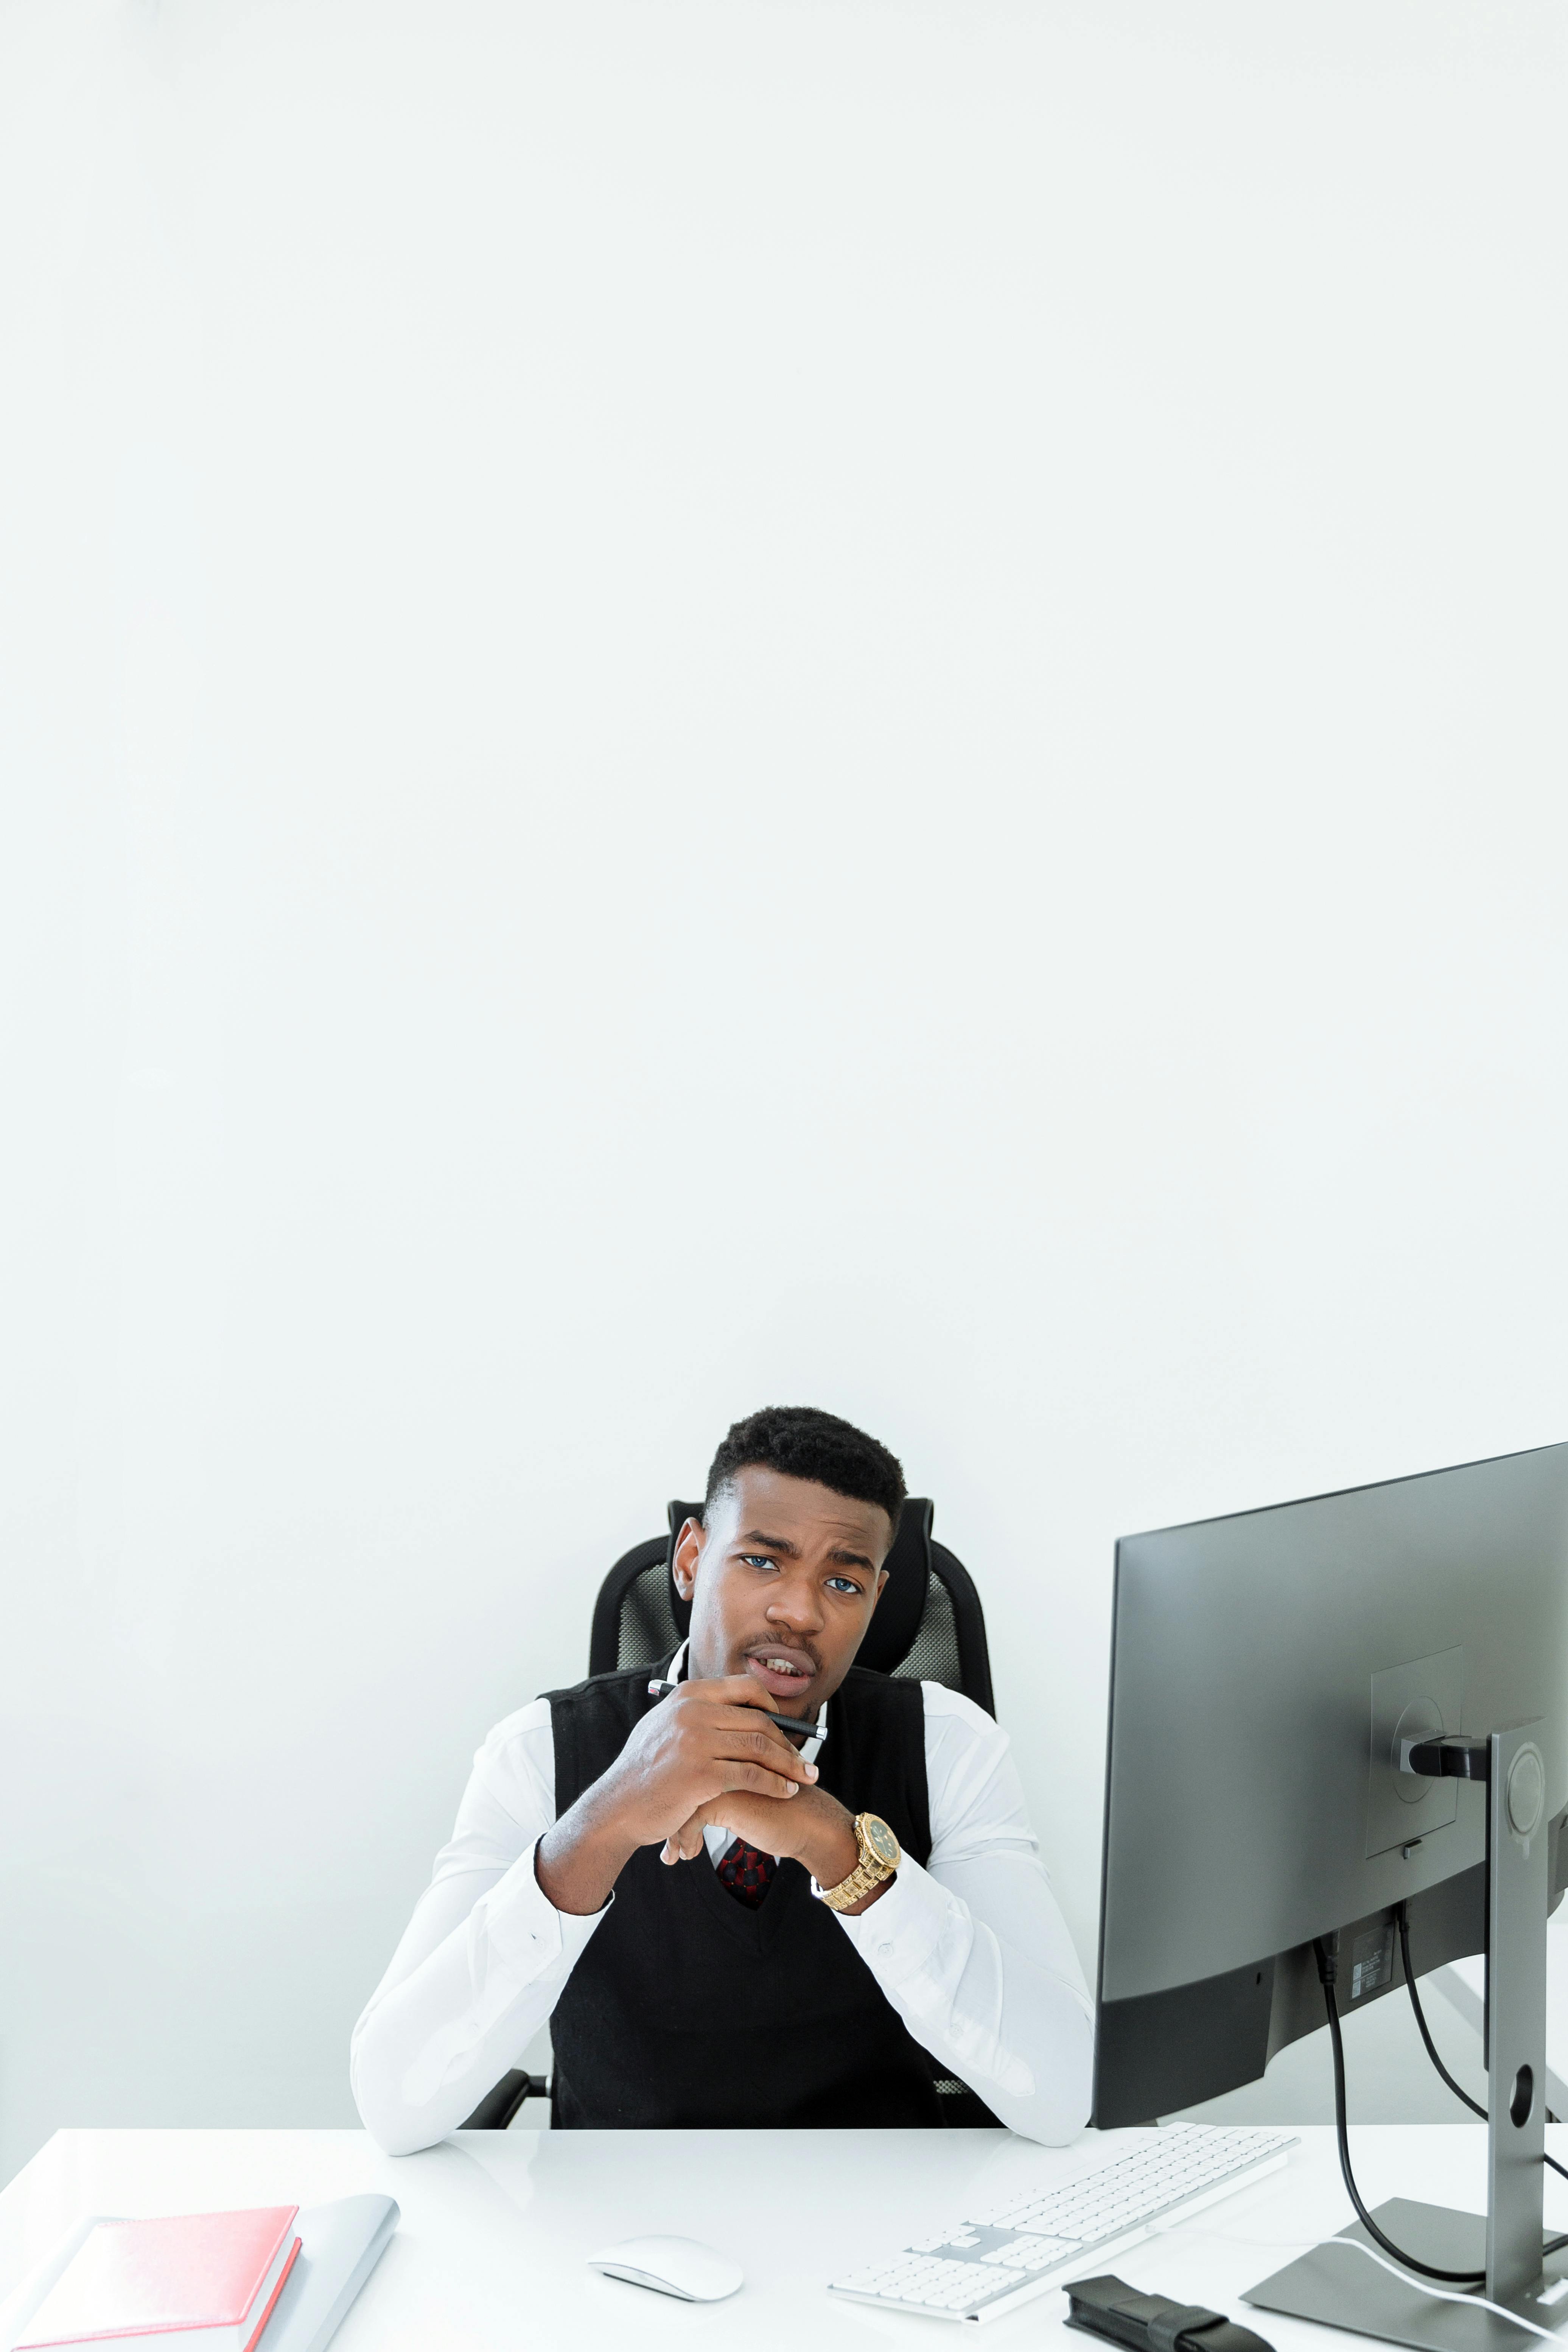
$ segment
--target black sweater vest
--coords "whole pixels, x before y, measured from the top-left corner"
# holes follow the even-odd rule
[[[805,1868],[784,1859],[760,1907],[748,1908],[723,1888],[707,1855],[667,1867],[655,1845],[637,1851],[617,1879],[613,1904],[574,1967],[552,2014],[554,2126],[565,2128],[931,2126],[940,2123],[931,2063],[884,1996],[837,1918],[812,1895]],[[854,1668],[829,1704],[829,1737],[818,1759],[822,1785],[852,1811],[872,1811],[889,1822],[905,1851],[923,1864],[931,1849],[921,1688],[919,1684]],[[653,1706],[647,1667],[594,1677],[572,1689],[550,1693],[559,1815],[617,1758],[636,1721]]]

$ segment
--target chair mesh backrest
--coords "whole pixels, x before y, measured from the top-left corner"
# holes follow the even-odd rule
[[[657,1561],[636,1576],[622,1596],[617,1617],[616,1670],[644,1664],[653,1664],[669,1656],[684,1637],[676,1623],[670,1595],[670,1582],[662,1550]]]
[[[934,1567],[928,1577],[926,1600],[913,1643],[903,1660],[890,1670],[895,1676],[932,1681],[962,1692],[964,1686],[960,1658],[956,1621],[952,1596]]]
[[[900,1548],[918,1541],[920,1563],[926,1566],[924,1600],[901,1655],[884,1669],[898,1677],[932,1681],[966,1695],[990,1712],[994,1713],[983,1613],[972,1580],[953,1553],[930,1540],[930,1505],[919,1500],[910,1506],[911,1517]],[[687,1612],[678,1603],[668,1570],[673,1537],[688,1507],[671,1505],[672,1537],[648,1540],[624,1557],[606,1579],[595,1613],[590,1673],[655,1664],[668,1657],[685,1637]],[[889,1614],[886,1597],[879,1619]]]

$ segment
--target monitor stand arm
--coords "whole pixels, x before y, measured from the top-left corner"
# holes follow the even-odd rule
[[[1385,2235],[1419,2259],[1446,2269],[1485,2268],[1487,2298],[1513,2308],[1542,2327],[1568,2326],[1568,2251],[1542,2261],[1548,1843],[1544,1763],[1532,1722],[1479,1741],[1459,1737],[1406,1743],[1400,1765],[1408,1771],[1486,1781],[1488,1811],[1487,2057],[1489,2069],[1489,2160],[1487,2216],[1393,2200],[1373,2210]],[[1315,2249],[1246,2294],[1247,2303],[1433,2352],[1478,2352],[1496,2322],[1466,2305],[1444,2301],[1331,2244]],[[1371,2243],[1358,2221],[1340,2235],[1363,2244]]]
[[[1541,2283],[1543,2200],[1548,1871],[1544,1761],[1530,1724],[1489,1740],[1487,2024],[1485,2051],[1489,2070],[1489,2152],[1487,2291],[1491,2300],[1511,2304]]]

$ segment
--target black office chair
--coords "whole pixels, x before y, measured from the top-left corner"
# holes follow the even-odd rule
[[[927,1497],[908,1498],[888,1559],[889,1579],[856,1664],[892,1675],[934,1681],[965,1695],[994,1717],[995,1713],[983,1610],[973,1581],[955,1555],[931,1538],[933,1503]],[[589,1675],[658,1664],[668,1658],[689,1632],[689,1604],[681,1600],[672,1580],[673,1556],[680,1528],[701,1506],[674,1499],[668,1506],[668,1533],[638,1544],[621,1557],[605,1578],[595,1605],[590,1637]],[[466,2121],[465,2129],[505,2129],[527,2098],[550,2095],[550,2079],[514,2070],[502,2078]],[[955,2078],[934,2073],[943,2125],[994,2126],[998,2119],[970,2087]]]

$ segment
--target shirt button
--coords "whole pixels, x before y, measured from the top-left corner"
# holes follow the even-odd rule
[[[883,1942],[878,1947],[879,1956],[887,1957],[890,1956],[893,1948],[889,1942]]]

